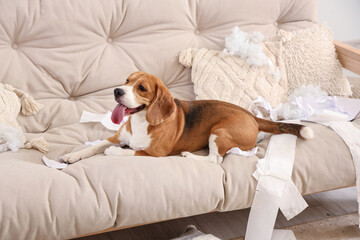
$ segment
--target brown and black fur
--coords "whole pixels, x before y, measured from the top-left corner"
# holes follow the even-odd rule
[[[129,76],[125,83],[126,87],[132,91],[129,96],[139,105],[134,109],[142,108],[134,113],[142,111],[132,127],[132,115],[116,134],[96,145],[77,152],[62,155],[62,160],[72,163],[100,152],[113,144],[130,144],[135,149],[129,150],[119,148],[105,150],[105,154],[114,154],[122,156],[144,155],[158,157],[179,154],[183,156],[211,162],[221,163],[223,157],[230,148],[237,147],[245,151],[254,148],[259,131],[277,134],[286,133],[309,139],[314,135],[311,129],[302,125],[269,121],[255,117],[248,111],[238,106],[221,101],[211,100],[184,101],[173,98],[161,80],[153,75],[141,72],[135,72]],[[209,144],[209,155],[200,157],[190,153],[201,149]],[[131,142],[132,136],[145,142],[147,146],[135,145],[136,141]],[[141,131],[134,131],[139,123],[139,118],[145,123],[145,128],[140,128]],[[115,96],[115,101],[122,104],[121,96]],[[125,137],[124,143],[120,142],[121,136]]]
[[[214,134],[217,136],[216,141],[219,153],[222,157],[231,147],[238,147],[245,151],[251,149],[255,146],[259,131],[262,131],[276,134],[285,133],[292,134],[301,137],[300,131],[304,126],[296,124],[274,122],[262,119],[256,117],[246,110],[233,104],[215,100],[205,100],[185,101],[173,98],[170,93],[161,80],[150,74],[139,72],[129,76],[129,84],[137,84],[138,79],[141,79],[142,84],[153,88],[153,97],[150,96],[145,102],[150,102],[146,109],[146,118],[149,123],[148,129],[148,133],[151,134],[152,141],[150,145],[146,150],[136,152],[135,155],[165,156],[169,155],[178,154],[184,151],[194,152],[203,148],[208,144],[210,134]],[[131,120],[125,124],[126,129],[131,129]],[[108,139],[109,141],[116,142],[117,136]]]

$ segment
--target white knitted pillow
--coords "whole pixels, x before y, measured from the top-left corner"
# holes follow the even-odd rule
[[[317,25],[314,27],[309,29],[301,30],[294,32],[288,32],[280,30],[279,34],[283,42],[283,53],[282,57],[285,64],[288,81],[288,93],[289,95],[298,87],[311,84],[314,85],[319,86],[330,95],[351,96],[352,92],[348,81],[343,73],[341,65],[337,58],[337,56],[333,42],[333,35],[330,29],[325,25]]]
[[[179,61],[186,67],[192,67],[191,79],[194,84],[194,91],[196,95],[196,99],[209,99],[220,100],[232,103],[247,109],[251,102],[261,96],[266,100],[274,107],[283,101],[287,95],[287,87],[286,74],[284,69],[284,65],[281,59],[281,41],[275,42],[266,42],[262,44],[263,52],[269,59],[275,68],[278,67],[280,76],[272,75],[268,65],[264,65],[260,67],[250,65],[243,59],[237,56],[226,55],[219,51],[206,49],[191,49],[183,50],[180,54]]]

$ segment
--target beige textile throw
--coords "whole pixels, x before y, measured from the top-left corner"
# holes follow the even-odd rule
[[[25,116],[29,116],[34,114],[40,110],[43,106],[35,101],[33,98],[26,93],[9,85],[0,83],[0,153],[8,150],[15,151],[19,150],[19,148],[33,148],[45,153],[49,151],[48,144],[42,137],[38,138],[32,139],[27,143],[25,144],[26,140],[21,128],[17,122],[17,117],[20,112]]]

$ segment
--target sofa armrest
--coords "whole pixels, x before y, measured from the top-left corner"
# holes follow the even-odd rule
[[[351,46],[336,40],[334,40],[334,43],[338,57],[339,60],[343,67],[355,73],[360,75],[360,49]]]

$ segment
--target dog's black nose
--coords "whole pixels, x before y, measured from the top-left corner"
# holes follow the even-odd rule
[[[119,88],[115,88],[114,90],[114,94],[115,98],[122,97],[120,96],[124,95],[124,90]]]

